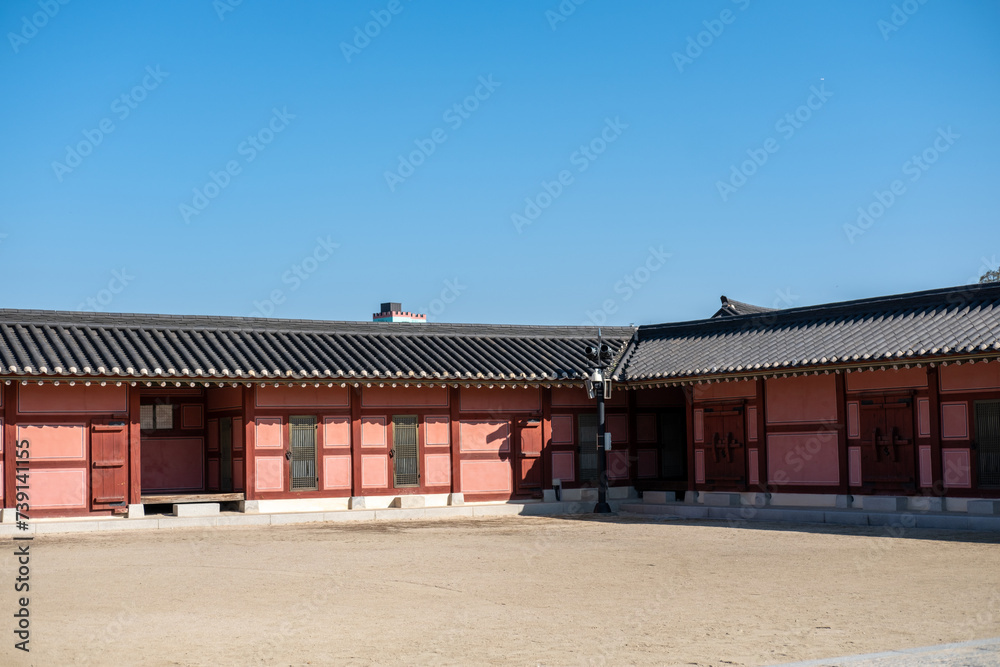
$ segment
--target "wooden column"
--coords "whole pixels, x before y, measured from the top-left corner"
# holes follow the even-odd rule
[[[943,482],[943,469],[941,439],[939,381],[938,367],[927,368],[928,390],[928,404],[930,427],[930,437],[929,442],[931,450],[932,487],[923,491],[939,497],[945,496],[945,490]],[[915,447],[915,453],[919,470],[919,447]],[[919,434],[919,422],[915,431]],[[919,472],[918,472],[917,482],[919,487]],[[917,410],[917,418],[919,421],[919,410]]]
[[[129,449],[128,458],[129,463],[128,468],[129,487],[128,504],[141,504],[141,411],[140,404],[141,394],[138,386],[131,386],[127,388],[128,394]]]
[[[17,382],[13,381],[10,385],[6,385],[0,388],[3,392],[4,407],[3,412],[3,483],[4,497],[3,506],[7,508],[15,508],[16,442]]]
[[[352,468],[351,483],[351,497],[362,496],[362,459],[361,454],[362,432],[361,409],[361,387],[352,387],[349,398],[351,414],[351,464]]]
[[[451,461],[452,466],[451,485],[452,493],[463,493],[461,476],[460,431],[460,393],[461,389],[458,387],[453,387],[449,389]]]
[[[256,500],[255,479],[255,406],[256,384],[249,387],[243,386],[243,407],[244,431],[244,492],[246,500]]]
[[[838,449],[839,479],[838,492],[846,496],[849,492],[848,446],[846,422],[846,376],[842,372],[835,375],[835,387],[837,402],[837,409]]]
[[[542,456],[542,489],[552,489],[552,445],[551,408],[551,388],[540,388],[542,405],[542,445],[543,449]]]

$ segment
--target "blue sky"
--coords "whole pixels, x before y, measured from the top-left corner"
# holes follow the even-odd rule
[[[438,321],[571,324],[631,324],[696,319],[714,313],[720,295],[771,307],[804,305],[970,283],[1000,258],[1000,3],[955,0],[622,2],[568,0],[449,3],[416,0],[282,3],[246,0],[102,3],[8,0],[0,8],[3,131],[0,135],[0,261],[4,278],[2,307],[368,320],[381,301],[395,300]]]

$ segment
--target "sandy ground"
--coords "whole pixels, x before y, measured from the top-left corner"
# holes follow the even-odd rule
[[[40,536],[31,545],[31,654],[14,650],[15,564],[11,548],[0,557],[0,615],[8,627],[0,627],[0,665],[279,665],[462,664],[577,665],[664,664],[770,664],[1000,636],[1000,535],[908,529],[903,539],[886,536],[886,530],[766,525],[732,528],[718,524],[617,518],[609,521],[516,517],[491,520],[309,525]]]

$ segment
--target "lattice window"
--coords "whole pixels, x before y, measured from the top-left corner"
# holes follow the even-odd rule
[[[978,401],[975,406],[976,441],[977,449],[979,487],[1000,487],[1000,401]]]
[[[309,490],[317,488],[316,461],[317,421],[316,416],[290,416],[289,421],[290,449],[291,457],[291,489],[296,490]]]
[[[394,487],[408,487],[419,486],[419,464],[417,422],[417,416],[393,416],[393,445]]]

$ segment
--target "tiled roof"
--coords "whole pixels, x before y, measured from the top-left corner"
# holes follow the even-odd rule
[[[556,327],[501,325],[405,324],[158,315],[114,314],[0,309],[0,376],[163,378],[190,379],[335,379],[402,378],[428,381],[481,379],[529,382],[538,381],[580,380],[585,376],[585,345],[597,341],[597,327]],[[604,327],[604,338],[620,352],[632,336],[634,328]]]
[[[624,381],[683,380],[737,373],[766,374],[781,371],[861,364],[881,365],[958,355],[981,354],[1000,356],[1000,284],[983,284],[814,306],[672,324],[639,327],[636,343],[632,344],[616,370],[616,377]]]
[[[776,309],[764,307],[754,305],[731,299],[724,295],[720,297],[721,303],[720,309],[713,314],[712,318],[771,312]]]

